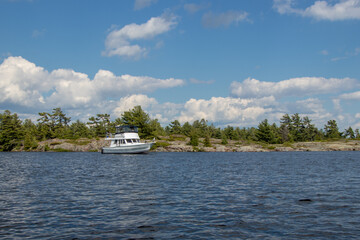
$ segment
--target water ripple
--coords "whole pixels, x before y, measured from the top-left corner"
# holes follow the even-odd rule
[[[96,153],[0,153],[0,238],[7,239],[183,239],[360,239],[360,165],[358,152],[314,152],[312,153],[152,153],[145,155],[103,155]]]

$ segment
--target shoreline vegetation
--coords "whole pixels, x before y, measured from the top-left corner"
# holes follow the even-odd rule
[[[109,114],[98,114],[89,118],[87,123],[78,120],[70,124],[71,120],[60,108],[54,108],[51,113],[44,112],[40,113],[36,123],[29,119],[20,120],[17,114],[6,110],[0,114],[0,151],[6,152],[15,151],[44,152],[48,151],[61,152],[98,152],[110,143],[104,138],[115,131],[115,126],[122,125],[133,125],[139,127],[139,136],[144,141],[155,138],[157,142],[150,151],[157,152],[262,152],[285,151],[360,151],[360,136],[359,129],[354,130],[350,127],[340,132],[336,120],[328,120],[323,129],[318,129],[307,116],[302,117],[297,113],[291,115],[285,114],[280,120],[280,124],[270,124],[267,119],[260,122],[257,127],[244,128],[228,126],[222,128],[209,124],[205,119],[197,120],[192,123],[186,122],[182,124],[176,119],[166,127],[162,127],[157,119],[151,119],[149,115],[142,110],[141,106],[136,106],[132,109],[124,112],[120,117],[111,122]]]
[[[210,139],[211,147],[205,147],[204,142],[205,139],[200,138],[198,146],[189,145],[190,138],[182,135],[162,136],[151,150],[151,152],[282,152],[299,151],[303,152],[310,151],[360,151],[360,140],[337,140],[313,142],[299,142],[279,144],[268,144],[257,142],[246,142],[229,140],[227,144],[222,144],[220,139]],[[38,145],[35,149],[27,150],[22,147],[12,150],[15,152],[27,151],[34,152],[101,152],[101,148],[107,145],[105,139],[79,139],[75,140],[63,139],[49,139],[38,143]]]

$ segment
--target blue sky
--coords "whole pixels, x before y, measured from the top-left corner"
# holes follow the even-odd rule
[[[183,123],[203,118],[219,126],[230,125],[244,127],[256,126],[266,118],[271,122],[277,122],[285,113],[306,115],[321,129],[330,118],[337,120],[341,131],[349,126],[360,129],[360,0],[258,0],[230,1],[203,0],[199,1],[181,0],[92,1],[0,0],[0,111],[8,109],[23,118],[38,119],[38,112],[49,112],[56,107],[61,107],[65,113],[75,119],[84,121],[98,113],[109,113],[113,119],[121,116],[122,112],[139,105],[154,118],[158,119],[164,126],[176,119]]]

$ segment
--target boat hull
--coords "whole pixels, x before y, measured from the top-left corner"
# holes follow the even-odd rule
[[[104,147],[101,152],[104,154],[132,154],[145,153],[149,152],[151,147],[154,143],[143,143],[141,144],[125,145],[114,147]]]

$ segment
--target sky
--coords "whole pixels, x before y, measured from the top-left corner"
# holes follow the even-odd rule
[[[170,0],[103,0],[0,0],[0,112],[7,110],[18,114],[20,118],[36,120],[39,112],[49,112],[58,107],[74,121],[78,119],[85,122],[92,116],[108,112],[113,120],[138,104],[154,119],[158,119],[164,127],[176,119],[183,123],[203,119],[216,126],[255,127],[264,119],[278,124],[282,115],[299,113],[301,117],[308,116],[318,128],[323,128],[328,120],[336,120],[341,131],[350,126],[360,129],[360,0]]]

